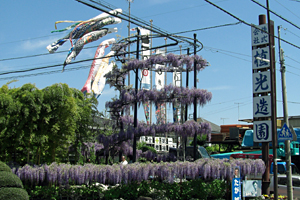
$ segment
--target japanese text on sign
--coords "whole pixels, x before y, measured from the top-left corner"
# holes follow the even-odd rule
[[[263,25],[254,26],[256,27],[251,27],[252,39],[252,46],[256,46],[260,45],[267,44],[269,43],[268,30],[268,24],[261,24]]]
[[[271,132],[272,130],[271,121],[267,120],[268,121],[254,121],[253,124],[253,141],[256,142],[268,142],[272,140],[272,136]]]
[[[267,117],[271,116],[271,96],[258,96],[253,98],[253,117]]]
[[[268,71],[264,71],[266,72],[253,73],[253,93],[257,93],[270,92],[271,90],[271,81],[270,72]]]
[[[241,189],[240,178],[233,178],[232,181],[232,199],[235,200],[241,199]]]
[[[267,68],[270,67],[270,58],[269,47],[263,47],[265,48],[260,48],[252,50],[252,68],[255,69]]]

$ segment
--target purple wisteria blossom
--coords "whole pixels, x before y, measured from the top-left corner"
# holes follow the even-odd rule
[[[91,164],[79,165],[61,164],[53,163],[49,165],[36,166],[32,167],[28,165],[20,168],[16,172],[16,174],[24,183],[34,185],[40,185],[46,183],[53,185],[75,185],[90,184],[96,182],[104,184],[125,184],[138,181],[148,180],[150,176],[172,183],[176,177],[182,179],[188,177],[194,179],[200,176],[205,179],[226,179],[231,178],[234,167],[238,166],[240,167],[242,176],[249,175],[263,174],[265,171],[265,167],[264,162],[260,159],[255,160],[247,159],[227,160],[229,159],[199,159],[194,162],[170,162],[148,163],[136,163],[125,165],[113,164],[115,165],[97,165]],[[45,179],[40,177],[48,177]]]

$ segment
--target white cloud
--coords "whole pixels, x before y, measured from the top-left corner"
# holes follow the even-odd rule
[[[56,40],[60,38],[57,38],[55,39],[51,37],[52,38],[37,40],[28,40],[24,42],[23,42],[21,46],[23,50],[28,50],[32,51],[37,49],[44,48],[46,49],[47,46],[52,43],[56,41]]]

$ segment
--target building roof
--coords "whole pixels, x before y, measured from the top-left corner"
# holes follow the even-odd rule
[[[200,117],[200,118],[197,119],[197,122],[205,122],[210,124],[211,128],[211,132],[214,133],[219,133],[221,129],[219,125],[218,127],[218,125],[211,122],[205,119]]]

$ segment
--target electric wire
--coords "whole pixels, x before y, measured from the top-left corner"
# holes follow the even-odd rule
[[[294,13],[289,9],[282,4],[277,0],[274,0],[284,8],[294,15],[295,16],[300,19],[300,17]]]
[[[240,22],[235,22],[237,23],[232,23],[219,25],[208,27],[202,28],[191,30],[179,32],[173,33],[176,34],[181,34],[186,33],[199,31],[212,29],[217,28],[228,26],[232,26],[237,25],[242,23]]]
[[[300,47],[296,45],[281,38],[278,38],[278,36],[276,36],[272,34],[271,34],[264,30],[259,28],[256,26],[245,21],[241,19],[229,12],[213,3],[208,0],[204,0],[208,3],[212,5],[222,11],[239,21],[243,23],[248,26],[253,27],[273,37],[279,39],[284,42],[298,49],[300,49]]]
[[[299,36],[296,34],[292,32],[286,28],[284,28],[282,29],[290,33],[299,38],[300,38],[300,36]]]
[[[300,31],[300,27],[297,25],[284,18],[278,14],[271,10],[266,7],[258,2],[254,0],[250,0],[253,2],[266,9],[267,10],[268,10],[275,15],[286,22],[299,29]]]

